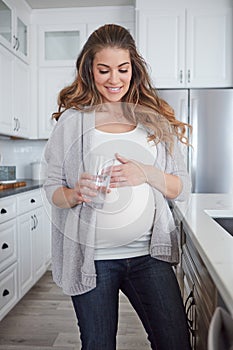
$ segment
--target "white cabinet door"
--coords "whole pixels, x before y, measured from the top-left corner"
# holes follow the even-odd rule
[[[12,54],[6,49],[0,46],[0,101],[1,110],[0,117],[0,134],[10,135],[11,136],[28,137],[29,133],[29,106],[30,102],[29,91],[29,68],[27,64],[23,62]]]
[[[44,190],[41,191],[41,192],[43,203],[43,239],[44,245],[43,243],[44,259],[45,265],[48,265],[51,261],[51,217],[52,213],[51,210],[51,206],[48,201],[45,194]]]
[[[0,45],[0,102],[0,106],[1,111],[0,116],[0,134],[13,135],[13,85],[14,59],[13,55]]]
[[[17,285],[17,263],[13,264],[1,273],[0,274],[0,321],[4,318],[7,313],[12,309],[17,302],[18,298]]]
[[[9,266],[17,260],[17,244],[16,239],[17,235],[16,234],[17,230],[16,219],[13,219],[1,224],[0,225],[0,272],[4,270],[5,268]]]
[[[32,287],[33,283],[33,267],[32,244],[33,232],[34,223],[33,214],[26,213],[18,217],[18,231],[19,253],[19,294],[20,298]]]
[[[13,47],[13,42],[14,20],[14,11],[12,5],[6,0],[0,0],[0,43],[1,43],[5,46],[10,49]]]
[[[39,66],[48,66],[52,67],[59,66],[73,66],[84,42],[86,37],[86,26],[83,22],[79,24],[71,25],[61,25],[40,26],[39,31]]]
[[[14,71],[14,113],[15,131],[14,129],[16,135],[22,137],[29,137],[29,112],[30,106],[29,83],[29,66],[17,58],[15,58]]]
[[[48,254],[46,246],[50,232],[48,228],[45,233],[44,216],[44,211],[42,206],[31,211],[19,216],[18,221],[19,250],[19,269],[20,297],[22,297],[43,274],[46,269],[48,261],[45,261],[45,255]],[[44,237],[46,233],[47,237]]]
[[[138,44],[139,50],[149,66],[154,85],[161,88],[166,87],[175,87],[184,85],[185,59],[185,9],[178,9],[176,10],[155,10],[143,10],[139,12],[138,33]]]
[[[43,209],[44,208],[40,207],[35,210],[36,211],[29,213],[32,217],[33,223],[32,232],[31,230],[32,236],[32,241],[33,263],[33,272],[34,280],[36,281],[41,277],[45,270],[45,246],[44,248],[45,242],[44,238],[45,232],[44,234],[43,217]]]
[[[187,13],[187,68],[186,72],[187,80],[187,84],[193,87],[212,87],[231,86],[233,79],[232,73],[233,51],[232,17],[232,9],[227,8],[223,8],[217,9],[213,8],[206,10],[201,9],[193,10],[189,10]]]
[[[29,41],[29,31],[28,33],[29,25],[29,12],[25,10],[24,6],[27,7],[21,2],[14,2],[13,6],[12,1],[6,0],[0,0],[0,43],[6,47],[10,50],[17,56],[18,56],[25,61],[28,62],[29,50],[28,51]]]
[[[180,8],[169,10],[163,10],[154,8],[150,9],[140,9],[138,12],[138,28],[137,32],[138,44],[139,49],[151,69],[151,74],[154,85],[158,88],[203,87],[228,87],[232,86],[233,80],[233,29],[232,8],[223,7],[219,8],[213,7],[206,8]]]
[[[39,110],[38,119],[39,138],[48,138],[56,122],[50,118],[52,118],[52,113],[57,112],[58,108],[57,100],[60,90],[69,84],[74,80],[75,76],[75,67],[56,67],[54,68],[40,68],[39,73]]]
[[[27,62],[29,62],[29,16],[22,11],[22,13],[17,13],[17,15],[15,19],[15,24],[16,32],[15,36],[16,40],[16,47],[15,45],[16,54],[22,59]]]

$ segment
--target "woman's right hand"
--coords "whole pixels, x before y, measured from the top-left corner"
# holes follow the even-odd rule
[[[91,202],[91,197],[95,197],[97,194],[97,187],[93,181],[93,176],[87,173],[82,173],[79,179],[75,184],[74,188],[60,187],[54,192],[53,197],[53,203],[57,206],[61,208],[70,208],[80,204],[83,202]]]
[[[81,204],[81,202],[91,202],[91,197],[95,197],[97,194],[97,190],[98,188],[93,180],[93,176],[88,173],[82,173],[79,180],[77,181],[73,190],[73,201],[77,203],[77,204]]]

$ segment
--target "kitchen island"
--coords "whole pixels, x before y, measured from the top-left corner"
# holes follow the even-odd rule
[[[206,349],[209,324],[215,309],[219,305],[224,307],[233,317],[233,237],[214,220],[213,217],[233,217],[233,194],[191,194],[189,201],[184,203],[175,202],[173,209],[175,219],[180,228],[180,234],[181,262],[177,270],[180,271],[179,278],[187,316],[189,320],[193,349]]]

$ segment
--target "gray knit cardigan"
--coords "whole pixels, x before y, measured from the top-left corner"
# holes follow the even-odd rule
[[[63,113],[56,125],[46,146],[45,153],[48,169],[48,176],[44,184],[46,195],[52,207],[52,269],[54,282],[62,288],[65,294],[76,295],[87,292],[96,287],[96,274],[94,260],[96,210],[82,204],[68,209],[62,209],[54,205],[52,198],[54,191],[61,186],[73,188],[81,172],[85,171],[85,157],[91,148],[91,132],[95,126],[95,112],[81,113],[74,109],[69,109]],[[179,254],[177,239],[177,230],[167,201],[161,193],[153,188],[156,208],[156,212],[150,246],[150,253],[152,257],[175,264],[179,262]],[[186,201],[190,192],[190,179],[187,173],[183,155],[176,142],[172,156],[162,143],[157,144],[157,156],[155,166],[165,172],[177,175],[181,178],[183,186],[182,191],[176,200]]]

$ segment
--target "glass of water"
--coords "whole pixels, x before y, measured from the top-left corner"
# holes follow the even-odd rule
[[[90,153],[87,160],[87,172],[92,175],[92,180],[97,187],[96,197],[89,197],[91,200],[91,202],[85,203],[97,209],[102,209],[103,207],[107,192],[110,184],[111,174],[112,168],[116,160],[108,157],[104,155],[94,153]]]

